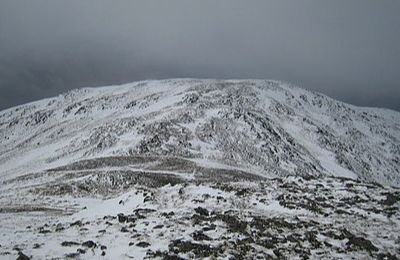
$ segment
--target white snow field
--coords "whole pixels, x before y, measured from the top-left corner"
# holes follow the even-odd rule
[[[158,81],[145,81],[106,87],[77,89],[58,96],[0,111],[0,259],[144,259],[186,259],[197,258],[220,259],[322,259],[397,259],[400,254],[400,191],[400,112],[384,109],[356,107],[283,82],[264,80],[171,79]]]

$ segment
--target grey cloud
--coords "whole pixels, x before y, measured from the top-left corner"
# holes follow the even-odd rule
[[[38,0],[34,1],[4,0],[0,2],[0,109],[59,93],[76,87],[116,84],[135,80],[180,77],[233,78],[266,78],[286,80],[307,88],[322,92],[332,97],[357,105],[385,107],[400,110],[400,19],[398,15],[400,2],[396,0],[377,1],[373,0],[328,1],[312,0],[290,1],[286,0],[266,1],[209,0],[195,1],[180,0],[158,1],[153,0],[133,1],[81,1],[77,0],[65,1]]]

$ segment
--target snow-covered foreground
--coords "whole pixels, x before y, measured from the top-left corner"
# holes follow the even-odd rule
[[[400,255],[400,232],[399,191],[373,184],[366,184],[349,179],[289,177],[254,181],[223,182],[195,181],[182,179],[166,185],[131,185],[120,194],[108,198],[62,195],[37,195],[33,197],[13,196],[7,207],[3,207],[0,216],[0,259],[15,259],[20,251],[32,259],[80,258],[85,259],[139,259],[146,258],[173,259],[184,258],[235,259],[239,258],[258,259],[272,258],[281,259],[318,259],[367,258],[394,259]],[[7,196],[2,196],[1,203],[7,202]]]

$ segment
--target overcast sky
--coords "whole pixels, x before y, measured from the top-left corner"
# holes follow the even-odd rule
[[[322,92],[334,98],[357,105],[385,107],[400,110],[400,0],[336,0],[332,1],[310,0],[258,0],[158,0],[129,1],[49,0],[0,0],[0,109],[42,98],[56,95],[67,90],[80,87],[116,84],[138,80],[183,77],[216,78],[260,78],[285,80],[306,88]]]

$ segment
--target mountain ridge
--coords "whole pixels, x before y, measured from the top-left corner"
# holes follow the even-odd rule
[[[245,169],[253,167],[268,176],[301,174],[299,175],[335,175],[399,186],[400,128],[400,113],[385,109],[361,108],[337,101],[317,92],[305,90],[285,82],[265,80],[170,79],[158,81],[144,81],[105,87],[76,89],[57,96],[0,111],[0,136],[3,146],[0,150],[0,162],[4,167],[1,172],[8,174],[13,171],[22,172],[28,169],[42,170],[77,160],[114,155],[135,155],[152,154],[205,159]],[[24,165],[20,160],[30,157],[35,161],[43,161],[36,167]],[[51,156],[39,155],[45,147]],[[19,170],[12,161],[19,160]]]

